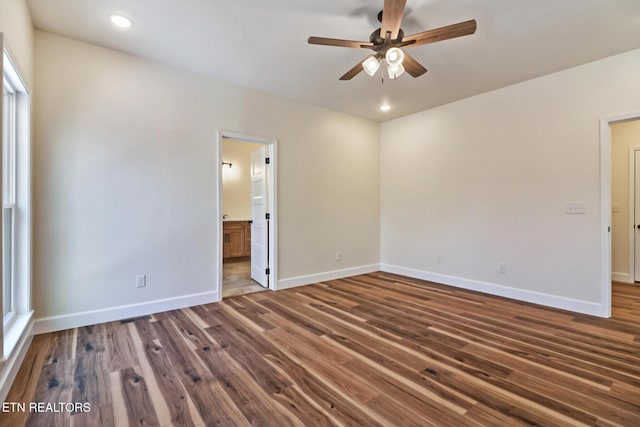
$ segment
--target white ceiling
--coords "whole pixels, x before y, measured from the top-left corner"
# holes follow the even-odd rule
[[[28,0],[35,28],[122,51],[274,94],[379,121],[401,116],[640,47],[640,0],[408,0],[402,27],[406,35],[474,18],[478,25],[477,34],[413,48],[409,52],[430,71],[416,79],[405,74],[395,81],[381,79],[381,71],[373,79],[363,72],[350,81],[338,81],[339,77],[365,57],[370,50],[308,45],[307,39],[310,35],[367,41],[370,33],[379,26],[376,15],[383,5],[382,0]],[[118,31],[106,19],[111,12],[120,12],[135,19],[134,28]],[[384,100],[392,105],[392,111],[383,114],[377,109]]]

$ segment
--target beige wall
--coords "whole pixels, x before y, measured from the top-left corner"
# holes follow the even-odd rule
[[[219,245],[217,209],[217,133],[219,129],[278,139],[278,268],[280,280],[317,275],[329,271],[354,268],[379,262],[379,124],[310,105],[297,103],[260,92],[177,70],[146,60],[36,30],[36,80],[34,174],[36,199],[34,286],[36,316],[62,318],[82,312],[99,313],[118,307],[213,292],[218,276],[216,266]],[[135,275],[147,273],[147,288],[135,288]],[[335,262],[335,252],[342,251],[342,262]]]
[[[630,276],[629,243],[630,236],[629,221],[629,147],[640,147],[640,120],[614,124],[611,128],[612,150],[612,271],[614,280],[629,282],[633,282],[633,277]]]
[[[227,215],[227,219],[240,220],[247,220],[251,219],[251,178],[250,174],[251,160],[251,153],[260,148],[262,144],[250,143],[226,138],[223,142],[222,161],[233,164],[231,168],[225,166],[222,170],[223,196],[222,201],[222,208],[223,214]]]
[[[636,71],[640,69],[640,50],[636,50],[384,123],[381,138],[381,261],[385,268],[465,287],[596,314],[605,314],[601,249],[604,245],[601,214],[599,121],[602,117],[640,110],[640,87]],[[587,210],[584,215],[566,215],[566,202],[583,201]],[[506,273],[499,273],[498,263],[506,263]]]

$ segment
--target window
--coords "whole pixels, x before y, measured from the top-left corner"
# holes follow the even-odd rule
[[[3,323],[8,322],[14,312],[14,305],[13,301],[14,289],[13,273],[14,269],[14,234],[15,191],[16,117],[15,100],[16,90],[9,80],[3,76],[3,129],[2,152],[2,181],[3,185],[2,192],[3,203],[2,224],[2,257],[3,311]]]
[[[2,319],[0,331],[0,361],[11,356],[20,342],[25,342],[25,334],[33,313],[31,309],[30,244],[31,239],[30,192],[30,97],[26,86],[6,47],[5,40],[0,32],[0,48],[2,55],[0,70],[2,77],[1,131],[2,137],[1,163],[2,197],[2,223],[0,227],[0,247],[2,291],[0,295],[2,310]]]

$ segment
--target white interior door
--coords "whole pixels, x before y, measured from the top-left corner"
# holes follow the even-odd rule
[[[635,150],[634,175],[634,249],[635,247],[634,254],[634,282],[640,282],[640,150]]]
[[[268,221],[266,217],[268,210],[267,177],[265,160],[267,157],[267,146],[265,145],[252,153],[251,164],[251,214],[252,218],[251,229],[251,278],[264,287],[268,287],[268,276],[267,272],[268,264]]]

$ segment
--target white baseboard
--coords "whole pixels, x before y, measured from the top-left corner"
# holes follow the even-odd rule
[[[518,300],[560,309],[602,317],[607,317],[605,307],[601,304],[543,293],[527,290],[519,289],[497,284],[458,277],[392,265],[386,264],[380,264],[380,270],[382,271],[453,286],[460,288]]]
[[[612,272],[612,275],[611,280],[613,281],[625,283],[635,283],[634,279],[633,279],[629,273],[624,273]]]
[[[218,301],[218,294],[214,291],[146,302],[137,304],[126,305],[97,310],[81,312],[69,314],[36,319],[34,327],[34,334],[39,334],[119,320],[188,307],[202,304],[206,304]]]
[[[27,325],[10,355],[0,366],[0,402],[4,402],[16,376],[24,359],[33,337],[33,332],[34,322],[32,319]]]
[[[277,289],[275,290],[281,290],[315,283],[325,281],[338,279],[357,275],[375,272],[380,270],[380,264],[372,264],[370,265],[360,266],[356,267],[330,271],[314,274],[300,276],[278,280]]]
[[[372,264],[367,265],[300,276],[279,280],[277,284],[277,290],[281,290],[320,282],[380,271],[388,272],[444,284],[461,288],[533,303],[606,318],[606,311],[601,304],[548,294],[514,288],[496,284],[387,264]],[[113,321],[219,301],[215,291],[141,303],[36,319],[33,325],[33,334],[39,334],[100,323]]]

